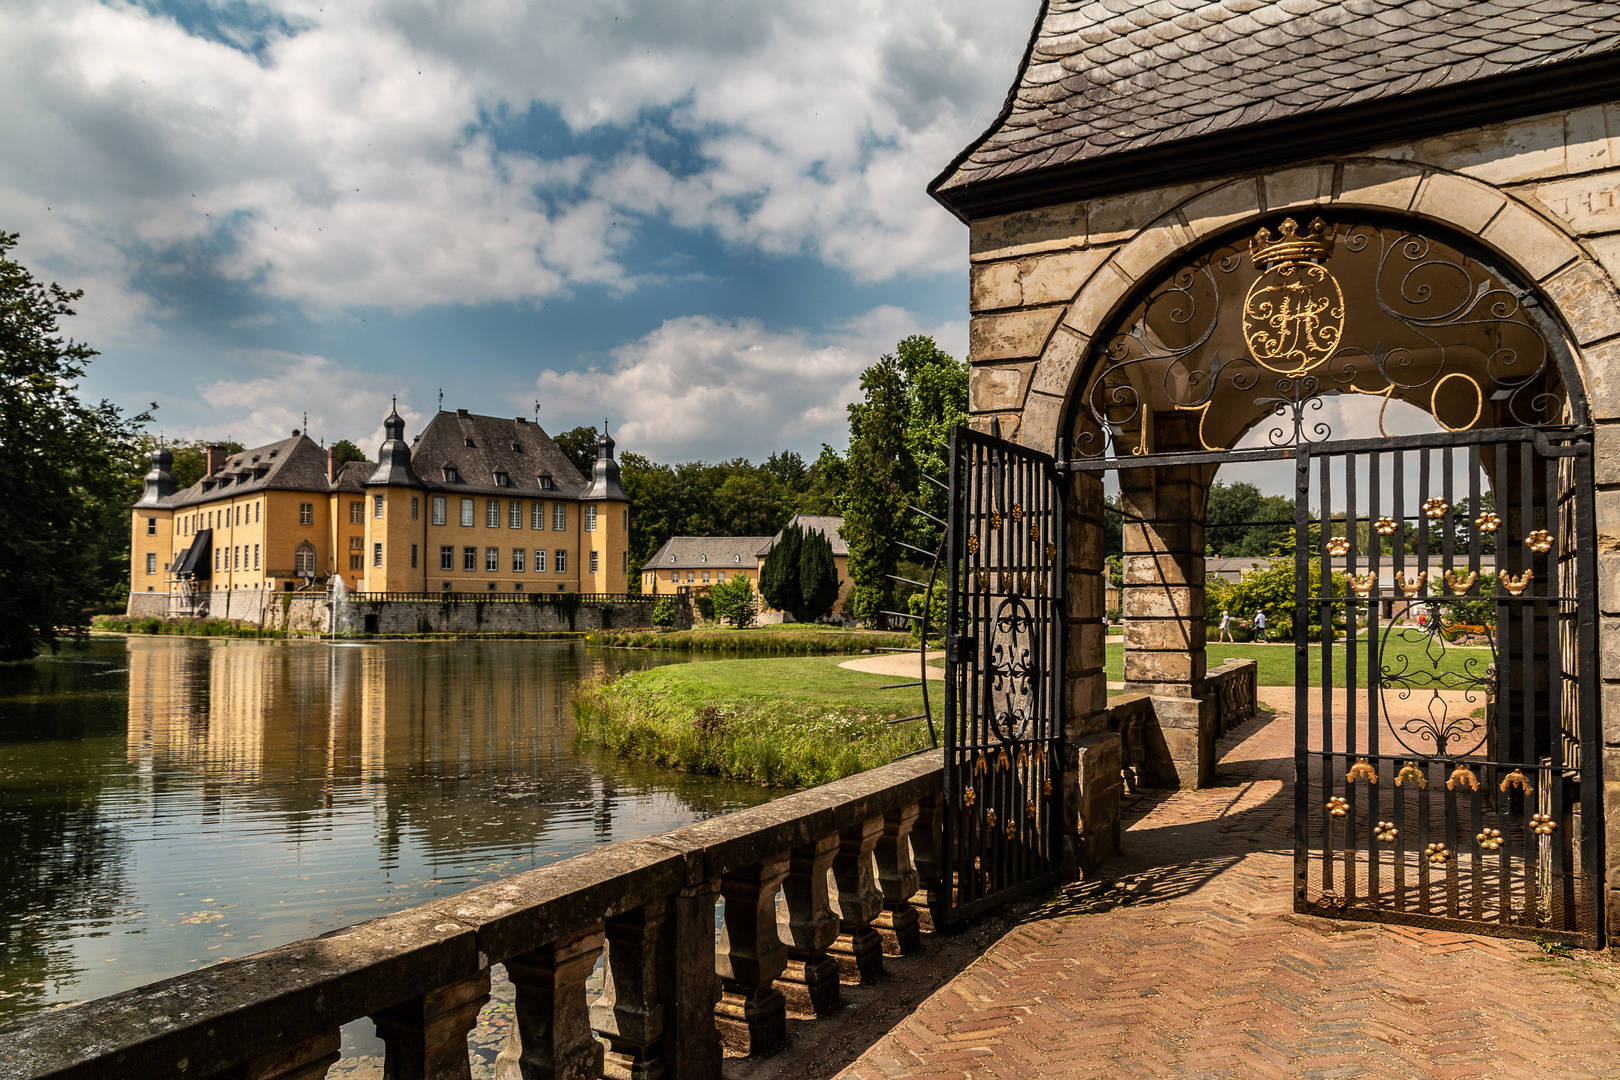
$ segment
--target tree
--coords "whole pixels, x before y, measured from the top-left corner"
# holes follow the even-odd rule
[[[1208,555],[1238,557],[1264,557],[1293,543],[1295,503],[1284,496],[1264,496],[1253,483],[1241,482],[1229,485],[1218,480],[1209,488],[1205,517],[1206,551]]]
[[[948,481],[950,428],[968,421],[968,367],[938,348],[931,336],[913,335],[899,342],[895,350],[904,380],[907,403],[904,438],[917,474],[910,493],[909,503],[941,520],[946,520],[948,492],[923,477],[931,476],[943,483]],[[909,513],[906,519],[906,536],[902,538],[926,550],[936,550],[944,535],[941,527],[918,513]]]
[[[579,426],[554,437],[553,440],[579,472],[587,479],[591,477],[597,455],[598,430],[593,426]]]
[[[182,490],[194,484],[206,474],[206,450],[208,446],[222,446],[228,456],[240,453],[245,449],[244,445],[233,440],[179,440],[166,443],[173,456],[171,471],[178,488]],[[157,442],[147,438],[148,448],[155,448]]]
[[[903,368],[895,356],[886,355],[862,373],[861,386],[865,400],[849,405],[851,436],[844,487],[839,500],[844,519],[842,532],[850,550],[849,570],[853,583],[851,596],[853,613],[864,622],[876,621],[882,610],[893,610],[893,583],[886,577],[896,569],[898,550],[892,541],[900,538],[908,499],[916,489],[917,470],[906,435],[910,411]]]
[[[800,565],[804,534],[803,528],[795,524],[786,527],[767,555],[759,573],[759,593],[773,608],[790,613],[800,622],[799,614],[804,604],[800,584]]]
[[[799,587],[802,600],[802,609],[794,614],[800,622],[815,622],[828,615],[838,598],[839,588],[836,563],[829,538],[817,528],[805,532],[802,544],[799,565],[800,578]]]
[[[715,585],[709,593],[715,615],[718,619],[740,629],[752,625],[757,609],[755,594],[749,578],[744,574],[733,574],[726,582]]]
[[[42,644],[56,649],[63,635],[84,636],[92,609],[106,603],[109,593],[127,585],[130,506],[138,496],[142,467],[140,429],[150,418],[149,412],[129,417],[108,401],[89,406],[77,396],[77,382],[96,350],[58,335],[58,320],[74,315],[71,303],[83,294],[38,282],[27,269],[7,257],[18,236],[0,231],[0,414],[5,420],[0,432],[0,659],[32,658]]]
[[[352,441],[345,439],[340,439],[333,443],[330,449],[336,453],[336,464],[340,467],[347,463],[354,462],[365,462],[370,460],[364,452]]]

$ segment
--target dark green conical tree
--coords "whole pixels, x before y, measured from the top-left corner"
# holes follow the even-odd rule
[[[802,599],[802,611],[795,611],[795,618],[802,622],[813,622],[828,615],[837,599],[839,590],[836,565],[829,539],[820,530],[809,530],[803,536],[799,566],[799,589]]]
[[[801,527],[795,524],[783,529],[780,539],[772,548],[761,568],[759,579],[759,592],[773,608],[793,614],[796,620],[803,605],[800,587],[800,556],[804,535]]]

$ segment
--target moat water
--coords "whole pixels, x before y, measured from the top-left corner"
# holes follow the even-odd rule
[[[686,656],[593,648],[568,641],[404,642],[356,645],[207,639],[97,637],[84,652],[69,649],[31,664],[0,665],[0,1024],[62,1004],[98,997],[412,906],[616,841],[644,836],[767,800],[778,792],[680,774],[615,758],[578,743],[567,698],[582,675],[686,661]]]

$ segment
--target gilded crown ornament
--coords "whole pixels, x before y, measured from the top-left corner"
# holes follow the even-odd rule
[[[1422,589],[1426,579],[1420,576],[1404,575],[1397,574],[1395,578],[1397,584],[1405,595],[1410,596],[1417,595]]]
[[[1511,574],[1505,571],[1500,575],[1504,587],[1512,596],[1518,596],[1522,594],[1533,578],[1533,570],[1526,569],[1523,574],[1516,578]]]
[[[1302,235],[1297,222],[1291,218],[1283,220],[1276,237],[1264,227],[1251,240],[1251,260],[1260,272],[1245,297],[1242,315],[1244,337],[1254,361],[1283,376],[1301,376],[1321,365],[1338,349],[1344,328],[1345,305],[1341,287],[1323,263],[1334,251],[1334,230],[1318,217]]]
[[[1395,786],[1400,787],[1409,780],[1415,782],[1420,790],[1427,788],[1427,780],[1424,774],[1415,764],[1408,762],[1403,765],[1395,780]]]
[[[1492,828],[1486,828],[1475,837],[1481,848],[1488,851],[1494,851],[1500,849],[1504,842],[1503,834],[1499,830]]]
[[[1359,758],[1346,775],[1346,783],[1354,783],[1362,778],[1375,785],[1379,782],[1376,770],[1366,758]]]
[[[1444,576],[1445,583],[1454,595],[1460,596],[1466,594],[1477,582],[1480,576],[1477,572],[1471,571],[1464,577],[1457,577],[1453,570],[1446,570]]]
[[[1538,554],[1544,554],[1550,550],[1553,545],[1553,541],[1549,531],[1542,529],[1532,531],[1526,536],[1524,541],[1525,545]]]
[[[1379,821],[1374,830],[1375,838],[1386,843],[1394,843],[1400,832],[1393,822],[1385,821]]]
[[[1382,516],[1377,519],[1374,527],[1376,532],[1383,536],[1389,536],[1393,534],[1397,531],[1397,524],[1393,518],[1388,516]]]
[[[1465,787],[1477,792],[1481,788],[1476,775],[1465,763],[1459,763],[1445,783],[1446,789],[1453,791],[1460,790]]]
[[[1524,793],[1529,794],[1534,790],[1525,774],[1519,769],[1515,768],[1503,778],[1499,786],[1500,790],[1505,793],[1513,786],[1519,787]]]
[[[1358,596],[1365,597],[1369,595],[1376,583],[1377,577],[1375,572],[1370,571],[1362,577],[1352,574],[1347,575],[1347,580]]]
[[[1347,554],[1350,548],[1350,544],[1347,538],[1340,537],[1336,537],[1329,540],[1326,545],[1326,549],[1329,555],[1336,557],[1341,557]]]
[[[1445,517],[1450,508],[1449,504],[1441,498],[1435,497],[1425,501],[1422,507],[1422,513],[1431,520],[1439,520]]]

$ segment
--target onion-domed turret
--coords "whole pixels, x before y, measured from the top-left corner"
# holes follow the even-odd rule
[[[405,440],[405,421],[397,414],[397,399],[384,421],[385,440],[379,451],[377,468],[366,482],[367,486],[378,485],[421,486],[412,468],[410,444]]]
[[[145,477],[145,487],[141,499],[136,503],[136,507],[154,507],[159,505],[159,501],[176,493],[177,485],[172,472],[173,454],[167,447],[160,444],[149,456],[152,467]]]
[[[590,486],[580,497],[585,500],[608,499],[628,502],[629,498],[620,484],[620,468],[613,456],[615,444],[607,431],[607,421],[604,420],[603,432],[597,442],[597,458],[594,464]]]

